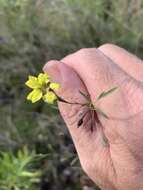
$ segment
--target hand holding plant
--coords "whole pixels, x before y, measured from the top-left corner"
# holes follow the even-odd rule
[[[36,77],[30,76],[28,81],[25,84],[34,90],[28,95],[27,99],[32,101],[33,103],[41,99],[48,103],[52,104],[58,100],[58,105],[61,113],[69,129],[78,153],[81,164],[86,173],[104,190],[108,189],[113,190],[124,189],[137,190],[135,189],[141,190],[143,187],[142,179],[143,175],[142,169],[143,159],[142,149],[143,145],[143,135],[142,120],[143,116],[142,107],[143,103],[142,99],[143,95],[142,81],[143,79],[140,70],[143,74],[143,66],[142,61],[138,59],[124,50],[115,46],[110,45],[106,45],[96,49],[94,48],[81,50],[64,58],[62,61],[49,61],[44,68],[45,74],[41,73]],[[118,88],[121,88],[116,93],[112,93]],[[133,70],[131,64],[135,65]]]
[[[108,189],[113,190],[129,189],[131,190],[142,189],[143,187],[142,179],[143,175],[142,169],[143,159],[142,149],[143,145],[143,134],[142,121],[143,115],[142,111],[143,103],[142,99],[143,95],[142,82],[143,65],[141,60],[130,54],[124,50],[118,47],[110,45],[106,45],[96,49],[94,48],[81,50],[66,57],[60,61],[49,61],[44,68],[44,71],[50,75],[53,81],[60,84],[62,88],[58,90],[58,95],[70,102],[76,102],[85,103],[85,98],[79,92],[79,91],[87,95],[88,93],[93,103],[96,100],[104,90],[108,90],[112,87],[119,87],[119,90],[115,91],[104,98],[100,99],[96,102],[96,106],[108,116],[109,120],[101,114],[97,113],[98,118],[100,122],[95,122],[94,127],[95,131],[91,132],[90,125],[92,115],[90,112],[85,118],[85,126],[83,127],[77,128],[77,123],[79,119],[79,115],[81,110],[81,105],[71,105],[60,102],[58,103],[60,111],[65,121],[70,132],[77,150],[81,164],[86,173],[104,190]],[[103,133],[108,142],[108,146],[105,146],[103,142]],[[84,111],[86,112],[86,107]]]

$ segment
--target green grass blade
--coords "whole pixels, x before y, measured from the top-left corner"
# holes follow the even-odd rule
[[[98,100],[106,96],[115,91],[118,87],[114,87],[112,88],[107,91],[103,91],[97,98],[97,100]]]

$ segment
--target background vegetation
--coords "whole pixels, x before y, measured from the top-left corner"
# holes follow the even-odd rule
[[[97,190],[97,189],[81,170],[79,164],[73,144],[64,124],[57,111],[53,110],[43,103],[39,103],[32,105],[25,100],[26,92],[24,84],[29,74],[36,74],[41,71],[42,66],[50,59],[59,59],[68,54],[84,47],[91,47],[98,46],[104,43],[114,43],[127,49],[143,58],[143,26],[142,22],[143,14],[143,0],[120,0],[116,1],[112,0],[0,0],[0,148],[2,152],[0,158],[0,189],[5,190],[77,190],[85,189],[85,185],[92,189]],[[35,157],[32,150],[34,150],[34,154],[47,155],[35,161]],[[27,148],[28,153],[22,152],[25,145]],[[3,184],[3,179],[8,182]],[[23,183],[28,185],[22,186]]]

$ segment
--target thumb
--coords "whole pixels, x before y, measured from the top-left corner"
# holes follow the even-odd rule
[[[61,86],[61,88],[57,93],[61,98],[71,103],[84,103],[85,101],[84,97],[78,92],[81,91],[86,94],[87,94],[87,91],[84,85],[77,74],[75,73],[73,69],[61,62],[57,61],[50,61],[44,66],[43,70],[49,74],[53,81],[54,82],[58,82]],[[87,136],[87,133],[84,131],[88,129],[83,129],[81,134],[81,129],[77,128],[77,124],[79,119],[79,115],[81,111],[81,105],[72,104],[62,103],[64,102],[59,102],[58,104],[60,111],[61,114],[64,119],[64,120],[67,125],[72,137],[73,137],[74,142],[77,144],[78,141],[80,136],[84,134],[84,136]]]

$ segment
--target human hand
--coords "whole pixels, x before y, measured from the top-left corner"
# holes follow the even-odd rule
[[[82,166],[84,170],[95,183],[104,190],[142,190],[143,188],[143,138],[143,62],[135,56],[116,46],[108,44],[102,46],[97,49],[96,48],[82,49],[66,57],[60,61],[51,61],[46,64],[44,68],[44,71],[49,73],[55,82],[59,82],[61,85],[60,95],[71,102],[83,102],[85,101],[79,92],[79,90],[85,93],[89,93],[93,102],[97,99],[96,98],[102,91],[107,90],[111,87],[115,86],[119,87],[119,89],[106,97],[97,102],[97,106],[108,115],[109,119],[105,118],[98,113],[98,117],[103,127],[98,127],[94,126],[95,129],[92,133],[88,125],[77,128],[78,114],[81,110],[80,106],[76,105],[68,105],[63,103],[59,103],[60,111],[67,125],[73,139]],[[108,141],[108,147],[103,142],[102,133],[105,135]]]

